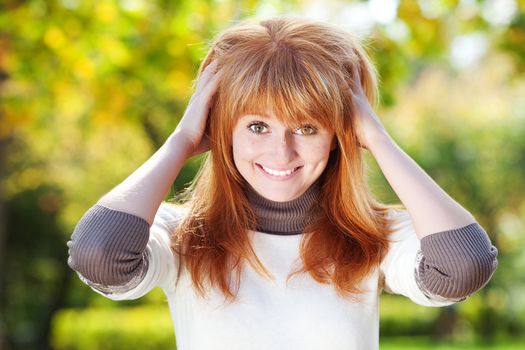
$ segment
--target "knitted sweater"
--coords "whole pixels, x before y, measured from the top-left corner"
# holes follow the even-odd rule
[[[212,349],[377,349],[379,336],[379,296],[382,290],[406,296],[416,303],[427,306],[445,306],[465,298],[487,283],[496,267],[496,250],[481,227],[476,223],[454,230],[434,234],[426,237],[420,242],[416,236],[410,217],[406,211],[392,210],[390,214],[394,221],[388,252],[380,265],[361,282],[362,293],[357,301],[341,298],[330,285],[319,284],[307,274],[296,275],[286,283],[287,275],[300,264],[299,249],[300,241],[305,234],[298,232],[305,224],[304,215],[315,197],[315,189],[310,189],[298,200],[285,204],[268,201],[252,192],[250,196],[258,214],[258,229],[247,233],[256,254],[275,279],[269,280],[257,273],[249,264],[245,264],[242,271],[239,293],[235,302],[228,304],[217,290],[209,288],[208,299],[202,299],[195,291],[188,271],[182,270],[180,278],[176,279],[178,258],[170,248],[169,235],[186,212],[166,203],[161,205],[151,227],[141,218],[98,205],[90,209],[78,224],[70,242],[70,258],[68,262],[79,274],[80,278],[97,292],[113,300],[137,299],[158,286],[166,295],[172,318],[179,350]],[[281,232],[264,232],[269,231],[281,226]],[[289,213],[280,218],[275,213]],[[276,219],[265,223],[268,216]]]

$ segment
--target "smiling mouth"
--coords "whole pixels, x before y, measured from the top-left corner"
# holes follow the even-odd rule
[[[301,166],[286,170],[275,170],[256,163],[256,165],[262,169],[265,172],[271,175],[276,176],[285,177],[290,175],[294,173],[302,167],[303,166]]]

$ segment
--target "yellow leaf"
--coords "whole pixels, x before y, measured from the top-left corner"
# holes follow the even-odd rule
[[[47,30],[44,35],[44,41],[46,45],[55,50],[57,50],[63,47],[67,44],[67,39],[63,32],[58,28],[54,26],[53,26],[48,29]]]
[[[117,14],[117,10],[114,5],[114,4],[106,2],[102,2],[97,5],[95,9],[95,13],[97,18],[102,22],[110,22],[112,21],[116,18]]]

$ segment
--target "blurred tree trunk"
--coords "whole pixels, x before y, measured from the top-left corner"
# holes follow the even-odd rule
[[[0,277],[0,349],[8,350],[12,348],[8,344],[8,336],[5,315],[6,289],[6,258],[5,256],[7,236],[7,219],[5,201],[4,179],[6,175],[6,165],[7,147],[10,139],[0,139],[0,272],[1,270]],[[2,119],[2,115],[0,110],[0,122]]]
[[[432,335],[436,340],[441,341],[452,335],[454,330],[457,325],[459,318],[458,314],[454,305],[443,308],[440,312]]]
[[[5,243],[7,239],[7,233],[6,229],[7,225],[7,219],[5,203],[4,180],[7,174],[6,164],[7,150],[8,145],[10,142],[10,138],[5,135],[2,137],[0,133],[0,273],[0,349],[8,350],[12,348],[8,344],[8,337],[4,309],[5,311],[6,289],[5,278],[6,274],[5,269]],[[9,78],[3,67],[3,63],[5,48],[5,43],[0,37],[0,93],[3,86],[3,83]],[[0,108],[0,125],[4,123],[4,117],[3,112]]]
[[[47,310],[45,312],[42,321],[39,325],[38,335],[36,343],[38,344],[38,350],[49,350],[53,349],[51,342],[52,329],[51,328],[53,317],[57,311],[64,307],[66,298],[70,291],[70,282],[74,272],[69,268],[67,264],[62,264],[62,277],[56,285],[55,290],[56,291],[48,302]],[[68,259],[65,257],[64,261]]]

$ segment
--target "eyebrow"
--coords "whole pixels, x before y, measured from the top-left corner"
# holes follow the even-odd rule
[[[265,120],[273,119],[273,118],[264,113],[261,113],[256,112],[252,113],[248,113],[244,114],[241,118],[247,118],[251,117],[258,118],[263,120],[267,119]],[[325,127],[321,124],[315,121],[311,122],[309,121],[305,121],[304,123],[305,125],[308,124],[318,129],[323,128]]]

